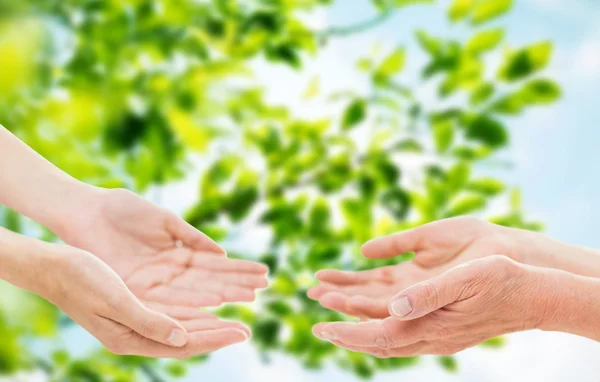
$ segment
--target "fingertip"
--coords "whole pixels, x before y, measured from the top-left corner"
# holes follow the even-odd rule
[[[314,300],[318,299],[318,287],[312,287],[307,290],[307,297]]]
[[[320,322],[322,323],[318,323],[312,327],[312,331],[313,335],[320,339],[326,339],[322,336],[321,332],[322,333],[324,326],[328,323]]]
[[[182,327],[175,327],[177,328],[173,328],[171,333],[167,341],[171,346],[178,347],[182,347],[186,345],[188,341],[188,334],[186,330]]]
[[[335,271],[326,269],[328,270],[321,270],[316,273],[315,276],[318,280],[322,281],[326,281],[326,280],[331,278],[332,274],[336,272]]]
[[[414,310],[414,305],[411,298],[407,295],[399,295],[391,299],[388,305],[388,310],[390,314],[393,318],[404,320],[409,319]]]
[[[377,258],[377,252],[374,250],[378,243],[379,239],[371,239],[362,245],[361,249],[362,255],[368,258]]]
[[[347,298],[346,296],[340,293],[334,292],[329,292],[322,295],[319,299],[320,304],[324,307],[329,309],[333,309],[337,310],[345,306]]]
[[[238,337],[236,342],[243,342],[247,341],[250,337],[250,331],[248,330],[238,329],[236,328],[231,330],[237,334],[237,338]]]

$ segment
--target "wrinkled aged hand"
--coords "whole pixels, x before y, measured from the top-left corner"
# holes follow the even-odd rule
[[[35,286],[29,288],[55,304],[69,316],[102,342],[112,353],[150,356],[148,357],[185,358],[211,352],[235,343],[244,341],[249,335],[249,330],[241,324],[221,321],[208,313],[196,312],[172,312],[180,322],[146,307],[135,297],[115,272],[103,262],[91,254],[75,248],[44,243],[44,247],[53,248],[36,263],[38,279]]]
[[[504,256],[492,256],[482,259],[474,260],[451,269],[434,278],[416,284],[395,295],[389,303],[389,311],[393,316],[384,319],[357,323],[319,323],[312,329],[315,335],[348,350],[370,354],[379,357],[405,357],[425,354],[448,355],[478,344],[485,340],[511,332],[533,329],[539,326],[543,319],[554,291],[544,287],[544,274],[547,270],[520,264]]]
[[[389,299],[399,291],[413,284],[433,277],[456,265],[470,260],[497,254],[505,255],[517,260],[521,260],[517,253],[513,234],[507,229],[473,217],[458,217],[435,222],[407,231],[375,239],[365,244],[362,249],[364,256],[371,258],[389,258],[408,252],[415,252],[415,260],[394,266],[389,266],[361,272],[345,272],[334,270],[325,270],[317,273],[317,278],[323,283],[308,290],[308,296],[319,301],[324,307],[357,317],[370,318],[384,318],[389,316],[387,308]]]
[[[68,244],[87,250],[100,258],[116,271],[133,293],[147,305],[167,314],[196,307],[216,306],[224,302],[251,301],[255,299],[255,289],[267,287],[266,266],[249,261],[227,259],[223,250],[215,242],[168,210],[161,208],[126,190],[104,190],[95,188],[79,201],[79,205],[65,225],[54,231]]]

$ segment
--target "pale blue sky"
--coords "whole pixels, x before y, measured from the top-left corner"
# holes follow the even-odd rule
[[[556,56],[547,73],[560,81],[565,93],[560,103],[550,108],[539,108],[511,121],[512,147],[503,156],[515,162],[515,169],[499,173],[511,184],[521,186],[527,211],[547,224],[547,233],[562,240],[600,248],[600,175],[597,167],[600,162],[600,102],[598,98],[600,86],[600,28],[596,25],[600,15],[600,3],[594,0],[517,0],[514,12],[496,23],[508,27],[507,41],[517,46],[544,39],[555,41]],[[507,346],[498,352],[474,348],[458,355],[461,371],[452,377],[440,370],[432,358],[426,358],[417,368],[380,375],[374,381],[419,381],[428,380],[488,382],[496,381],[551,382],[570,380],[586,382],[598,381],[600,369],[597,360],[600,355],[600,344],[580,338],[554,333],[529,332],[509,336]],[[307,76],[317,73],[330,79],[333,87],[358,81],[353,74],[354,58],[369,51],[370,43],[378,41],[390,44],[412,41],[412,32],[416,26],[443,35],[449,31],[442,9],[434,13],[430,7],[414,7],[402,12],[384,25],[360,37],[354,37],[333,44],[306,71]],[[278,357],[269,365],[262,365],[250,345],[242,345],[216,354],[209,364],[199,367],[187,380],[232,381],[236,380],[269,382],[274,381],[358,381],[355,377],[332,366],[320,372],[304,372],[295,360],[282,356]],[[320,16],[320,22],[333,25],[352,23],[365,17],[370,11],[365,1],[338,1],[330,13]],[[271,70],[263,78],[270,83],[285,83],[281,90],[273,90],[274,97],[280,100],[301,87],[306,80],[299,81],[284,70]],[[460,37],[466,32],[459,27],[451,35]],[[409,51],[413,51],[413,43],[408,43]]]
[[[595,0],[516,0],[515,11],[496,23],[508,27],[507,40],[518,46],[542,39],[550,39],[556,43],[556,57],[547,72],[563,85],[565,93],[560,103],[551,108],[540,108],[512,121],[512,148],[502,155],[514,161],[515,169],[498,173],[511,184],[522,186],[525,205],[530,214],[546,223],[548,234],[566,241],[600,248],[600,176],[596,167],[600,164],[600,43],[600,4]],[[452,377],[441,370],[431,358],[425,358],[418,367],[379,376],[374,381],[420,381],[424,380],[490,382],[512,381],[535,382],[557,382],[567,380],[597,382],[600,375],[600,344],[567,335],[530,332],[509,336],[508,346],[498,351],[472,349],[459,354],[460,372]],[[340,89],[363,86],[354,69],[355,58],[368,52],[372,43],[381,42],[386,46],[407,45],[410,53],[415,51],[412,32],[417,26],[439,35],[464,36],[465,29],[449,29],[442,8],[410,7],[382,26],[358,37],[353,37],[333,43],[300,75],[284,68],[266,70],[258,65],[258,78],[263,78],[272,98],[308,113],[319,113],[319,105],[301,105],[299,99],[308,78],[318,73],[327,87]],[[284,356],[275,356],[271,364],[263,364],[251,344],[242,344],[216,353],[208,363],[198,366],[185,381],[301,382],[358,381],[355,377],[332,366],[318,372],[306,372],[294,359]],[[364,0],[339,0],[330,12],[311,16],[315,23],[322,25],[341,25],[361,20],[372,12]],[[196,197],[195,180],[176,186],[164,195],[164,205],[179,212]],[[77,343],[76,348],[82,351],[96,342],[80,329],[65,336],[65,343]],[[423,58],[418,55],[409,57],[409,69],[419,67]],[[260,239],[253,238],[248,244],[260,245]]]

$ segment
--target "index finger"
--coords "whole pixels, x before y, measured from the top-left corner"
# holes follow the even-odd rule
[[[355,323],[342,322],[324,323],[317,324],[313,329],[313,333],[320,338],[331,341],[338,341],[350,346],[369,347],[389,348],[405,346],[422,340],[423,334],[420,330],[415,330],[413,322],[410,321],[404,322],[389,318],[382,320],[378,320]]]

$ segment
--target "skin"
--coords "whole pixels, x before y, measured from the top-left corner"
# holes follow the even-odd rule
[[[56,305],[98,339],[111,351],[118,354],[132,354],[153,357],[184,358],[214,351],[218,349],[247,339],[250,331],[240,323],[225,322],[207,313],[173,312],[178,321],[143,305],[131,292],[116,273],[106,264],[88,252],[69,246],[46,243],[19,235],[0,228],[0,278],[20,287],[38,294]]]
[[[520,263],[547,268],[561,269],[579,275],[593,277],[600,277],[600,255],[596,250],[564,244],[536,233],[498,226],[473,217],[458,217],[435,222],[407,231],[375,239],[365,244],[362,249],[364,255],[369,258],[389,258],[408,252],[415,252],[415,260],[396,265],[359,272],[344,272],[336,270],[324,270],[317,273],[317,279],[322,283],[308,290],[308,296],[318,301],[325,307],[360,318],[384,318],[389,316],[388,302],[396,293],[416,283],[435,277],[457,265],[473,260],[500,254]]]
[[[6,130],[0,125],[0,161],[12,164],[0,167],[0,203],[25,215],[49,228],[66,243],[96,257],[99,263],[107,265],[134,296],[148,308],[179,320],[187,330],[186,321],[192,322],[191,328],[220,325],[214,316],[208,316],[198,308],[219,305],[224,302],[246,302],[255,300],[255,290],[267,286],[267,267],[254,262],[228,259],[224,250],[208,237],[168,210],[161,208],[126,190],[108,190],[90,186],[74,179],[54,166]],[[76,274],[66,278],[52,280],[62,283],[74,302],[84,300],[87,294],[76,282]],[[70,269],[73,261],[69,256],[58,256],[49,269],[60,268]],[[154,346],[147,342],[140,342],[137,352],[144,355]],[[97,327],[93,334],[100,338],[106,336],[100,330],[111,330],[110,326]],[[26,268],[13,268],[14,277],[21,276]],[[201,354],[190,348],[189,355]],[[111,301],[120,297],[105,296]],[[215,348],[219,348],[221,343],[215,340]]]
[[[600,342],[600,329],[597,324],[600,314],[600,280],[576,275],[563,271],[526,265],[516,262],[505,256],[498,255],[470,261],[450,269],[438,276],[411,286],[392,298],[389,304],[389,311],[392,316],[381,320],[355,323],[320,323],[312,329],[316,336],[349,350],[369,354],[379,358],[404,357],[429,354],[440,355],[450,355],[491,338],[513,332],[534,329],[561,331],[588,337]]]
[[[251,261],[228,259],[223,249],[206,236],[171,212],[155,205],[126,190],[105,190],[92,188],[85,192],[76,203],[82,208],[75,207],[74,211],[87,207],[87,213],[80,215],[73,213],[67,215],[72,217],[66,225],[55,224],[55,231],[65,242],[93,253],[114,269],[136,296],[145,302],[159,304],[157,309],[162,309],[162,305],[174,308],[217,306],[224,302],[247,302],[255,300],[255,289],[267,287],[267,267]],[[95,232],[91,236],[86,232]]]

